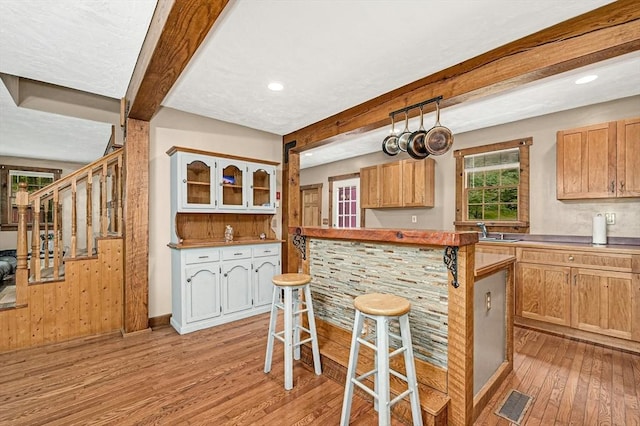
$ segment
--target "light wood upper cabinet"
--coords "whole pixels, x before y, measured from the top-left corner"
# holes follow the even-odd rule
[[[417,160],[409,159],[367,167],[360,169],[361,207],[366,208],[424,207],[434,207],[434,189],[435,161],[429,158],[424,160]]]
[[[402,207],[403,183],[403,172],[402,162],[383,163],[380,167],[380,191],[381,195],[380,200],[380,207]]]
[[[429,158],[424,160],[406,160],[402,162],[403,170],[403,204],[407,207],[434,207],[434,191],[435,161]]]
[[[376,208],[380,206],[380,197],[379,193],[380,183],[379,184],[380,167],[377,165],[368,167],[360,169],[360,202],[361,208]]]
[[[640,118],[605,123],[574,129],[559,131],[557,135],[557,198],[561,200],[568,199],[587,199],[629,197],[640,197],[640,172],[631,165],[640,162]]]
[[[621,120],[617,122],[617,176],[618,180],[617,193],[617,197],[640,197],[640,172],[637,170],[640,165],[640,117],[635,119]]]

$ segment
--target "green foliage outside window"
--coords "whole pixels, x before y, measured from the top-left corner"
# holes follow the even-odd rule
[[[496,152],[484,155],[470,156],[465,159],[466,188],[468,209],[468,220],[507,221],[518,221],[518,191],[520,178],[519,165],[519,153],[516,149],[511,151]]]

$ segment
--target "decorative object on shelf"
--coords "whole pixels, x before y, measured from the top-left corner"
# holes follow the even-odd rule
[[[223,175],[223,184],[227,184],[232,185],[236,183],[235,178],[234,176]]]
[[[266,238],[266,234],[264,233],[260,233],[259,237],[261,241],[262,240],[265,240]]]
[[[430,155],[442,155],[449,151],[453,143],[453,135],[450,129],[440,125],[439,118],[439,102],[443,99],[442,95],[428,100],[391,112],[392,126],[391,134],[384,139],[382,143],[382,149],[384,153],[391,156],[396,155],[401,151],[407,151],[412,158],[419,159],[423,159]],[[429,131],[425,131],[423,125],[424,105],[436,102],[436,123]],[[408,131],[408,112],[415,108],[420,108],[420,113],[421,117],[419,130],[412,132]],[[396,135],[394,119],[395,115],[402,112],[405,114],[405,128],[400,135]]]
[[[234,237],[234,231],[232,226],[230,225],[226,225],[224,236],[225,242],[232,242]]]

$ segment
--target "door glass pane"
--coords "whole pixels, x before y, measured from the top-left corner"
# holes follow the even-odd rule
[[[222,184],[223,188],[222,195],[222,202],[224,205],[231,206],[235,205],[240,207],[243,203],[243,178],[241,169],[234,165],[229,165],[223,169]]]
[[[253,196],[252,204],[255,206],[269,206],[270,202],[270,176],[268,172],[263,169],[258,169],[253,172],[253,192],[252,190]]]
[[[187,201],[188,204],[211,204],[211,198],[210,175],[211,171],[209,166],[203,162],[196,160],[186,165],[187,177],[186,187]]]

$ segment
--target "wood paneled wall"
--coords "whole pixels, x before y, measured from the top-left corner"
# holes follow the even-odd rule
[[[121,330],[123,325],[123,238],[103,238],[98,240],[98,256],[65,261],[65,278],[55,281],[28,285],[26,303],[13,308],[0,311],[0,352],[49,343],[65,341],[74,338]]]

